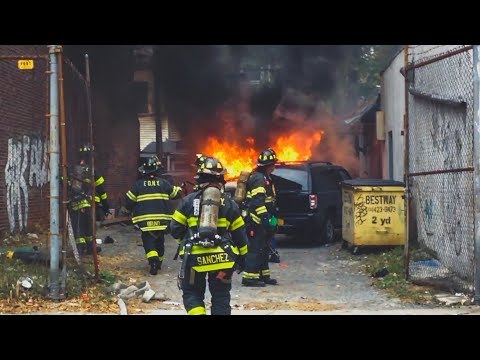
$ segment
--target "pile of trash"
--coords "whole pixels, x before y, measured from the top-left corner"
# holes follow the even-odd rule
[[[165,294],[156,291],[151,288],[150,284],[146,281],[133,285],[129,285],[121,283],[120,281],[113,284],[109,289],[112,292],[117,295],[118,300],[117,302],[120,308],[120,315],[127,315],[127,308],[124,300],[135,298],[141,298],[143,302],[149,303],[152,300],[156,300],[163,301],[168,300]]]

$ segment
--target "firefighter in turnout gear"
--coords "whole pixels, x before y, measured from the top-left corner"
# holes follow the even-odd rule
[[[106,215],[110,214],[110,209],[108,201],[108,197],[105,188],[105,180],[103,176],[99,174],[97,170],[95,170],[95,192],[96,214],[96,220],[101,221],[105,219]],[[79,150],[80,162],[82,164],[89,164],[90,162],[92,147],[86,143],[85,145],[81,146]],[[86,180],[88,184],[90,181],[90,177]]]
[[[70,209],[69,209],[72,226],[78,250],[80,254],[91,254],[93,250],[93,238],[91,204],[91,199],[93,186],[91,184],[92,170],[90,165],[92,147],[88,144],[84,144],[79,149],[79,163],[75,165],[69,175],[68,181],[69,189],[69,203]],[[97,220],[102,220],[103,214],[109,213],[109,206],[107,198],[107,194],[104,187],[104,177],[100,175],[96,170],[94,175],[95,185],[95,196]],[[101,251],[101,248],[97,246],[97,252]]]
[[[247,256],[245,269],[242,280],[242,285],[246,286],[263,287],[267,284],[276,285],[277,281],[270,276],[269,264],[270,242],[277,229],[277,224],[275,200],[275,188],[270,175],[274,170],[277,159],[275,151],[270,148],[260,153],[257,162],[257,166],[252,172],[247,182],[247,202],[246,227],[249,244],[249,252]]]
[[[171,213],[168,206],[169,199],[175,199],[181,197],[181,187],[170,184],[167,180],[158,177],[158,172],[161,168],[161,163],[157,156],[152,156],[146,160],[144,164],[137,169],[143,177],[136,181],[132,189],[126,193],[126,203],[125,208],[128,212],[132,212],[132,223],[138,226],[142,233],[141,237],[147,260],[150,266],[150,275],[156,275],[161,268],[164,257],[164,236],[169,230],[169,225],[171,218]]]
[[[237,204],[224,194],[224,178],[225,170],[220,162],[216,158],[207,157],[197,170],[199,189],[184,197],[172,217],[171,226],[171,234],[179,243],[179,254],[182,258],[182,262],[178,277],[179,286],[183,293],[183,300],[186,311],[191,315],[206,315],[204,299],[206,288],[206,278],[208,278],[209,290],[211,294],[211,315],[231,315],[230,296],[232,276],[235,269],[239,273],[243,270],[246,255],[248,251],[244,222]]]

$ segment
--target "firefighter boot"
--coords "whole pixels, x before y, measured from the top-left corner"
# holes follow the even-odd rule
[[[265,283],[259,279],[254,279],[242,278],[242,284],[243,286],[252,287],[265,287]]]
[[[93,253],[93,241],[87,241],[86,244],[86,250],[85,254],[90,255],[94,254]],[[96,250],[97,254],[101,252],[101,250],[102,250],[100,246],[94,245],[96,246]]]
[[[272,285],[278,285],[278,284],[277,280],[272,278],[269,276],[262,276],[264,277],[260,277],[260,280],[264,282],[265,284]]]
[[[281,263],[279,253],[276,251],[272,251],[269,256],[269,262],[274,263]]]
[[[148,259],[148,260],[150,267],[150,274],[153,275],[157,275],[158,272],[161,268],[162,263],[159,259],[159,258],[155,256]]]
[[[79,255],[81,255],[82,256],[87,254],[87,247],[86,243],[78,243],[76,244]]]

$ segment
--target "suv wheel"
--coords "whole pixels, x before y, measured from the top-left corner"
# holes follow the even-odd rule
[[[322,231],[322,241],[325,243],[333,243],[335,240],[335,230],[334,223],[332,217],[328,217],[325,221]]]

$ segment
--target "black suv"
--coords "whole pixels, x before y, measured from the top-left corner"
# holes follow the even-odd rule
[[[314,243],[326,243],[335,241],[335,230],[342,227],[342,202],[341,181],[351,179],[350,174],[342,167],[329,162],[311,161],[297,161],[293,162],[278,162],[272,175],[277,194],[278,218],[281,219],[279,223],[279,233],[294,234],[298,237],[303,237]]]

